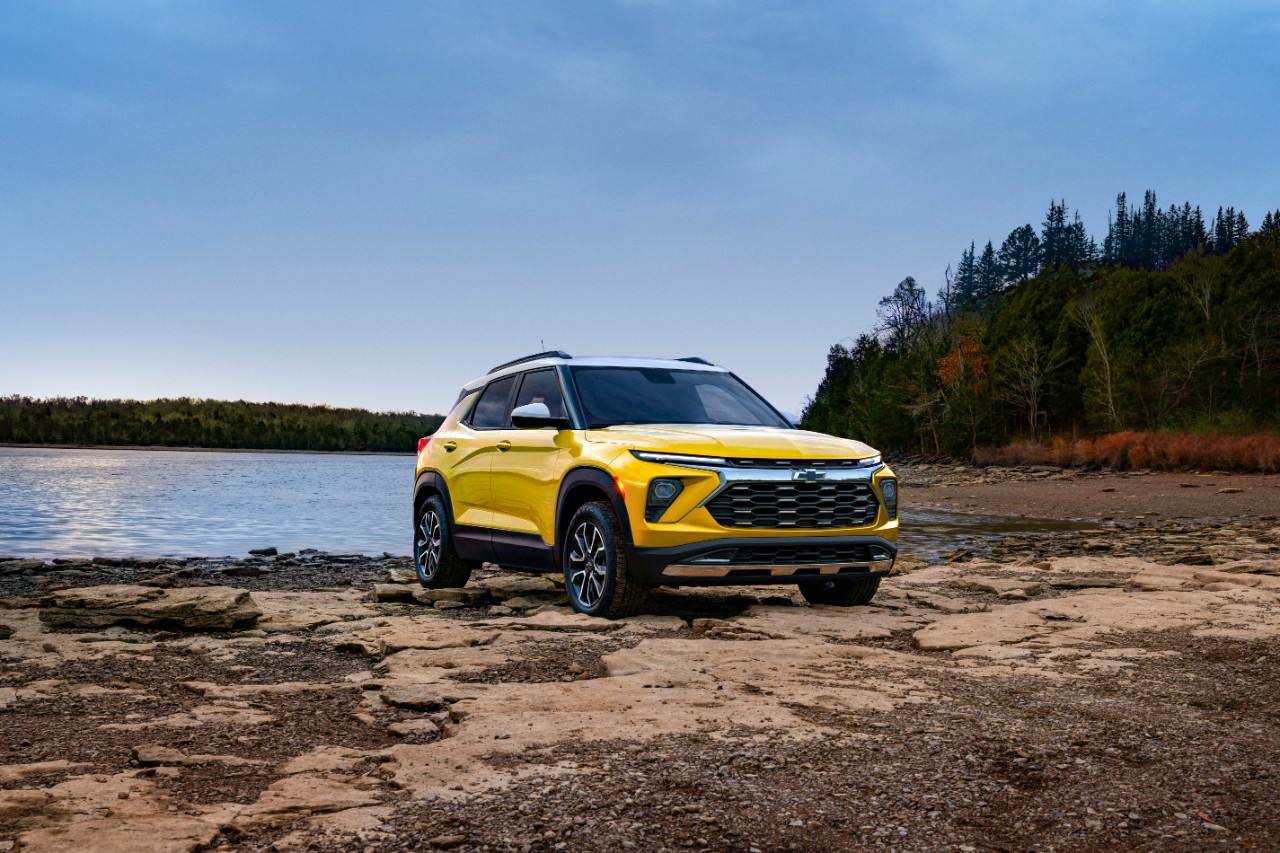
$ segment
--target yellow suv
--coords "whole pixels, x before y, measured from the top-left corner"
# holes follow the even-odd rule
[[[520,571],[563,571],[572,608],[586,614],[615,618],[635,613],[651,586],[796,584],[810,603],[848,606],[868,603],[896,558],[897,480],[875,451],[857,441],[801,430],[730,371],[701,359],[575,358],[554,350],[507,362],[467,385],[438,431],[419,443],[414,494],[414,559],[420,582],[427,587],[461,587],[483,561]]]

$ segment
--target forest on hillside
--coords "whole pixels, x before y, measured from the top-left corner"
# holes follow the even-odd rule
[[[360,409],[289,404],[180,398],[144,401],[73,398],[35,399],[27,397],[0,397],[0,443],[99,446],[140,446],[236,449],[368,452],[414,452],[418,438],[433,433],[442,421],[442,416],[411,413],[375,413]]]
[[[1280,429],[1280,210],[1268,212],[1254,231],[1242,211],[1221,207],[1210,221],[1190,203],[1161,208],[1153,190],[1136,206],[1120,193],[1101,243],[1087,232],[1077,212],[1069,217],[1065,201],[1053,201],[1041,226],[1020,225],[1000,245],[972,243],[949,270],[935,299],[910,276],[879,301],[877,325],[849,342],[832,345],[825,374],[804,412],[805,427],[864,440],[884,450],[968,456],[981,447],[1024,441],[1073,440],[1127,431],[1171,431],[1235,435]]]

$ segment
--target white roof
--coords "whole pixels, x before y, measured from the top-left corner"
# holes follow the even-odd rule
[[[550,356],[528,361],[522,361],[493,371],[466,384],[463,389],[464,393],[477,389],[496,378],[511,374],[554,365],[658,368],[678,370],[728,373],[724,367],[674,359],[616,356],[597,356],[571,357]]]

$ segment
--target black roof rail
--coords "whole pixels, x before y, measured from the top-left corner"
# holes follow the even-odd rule
[[[713,363],[703,358],[694,356],[696,357],[685,357],[674,359],[677,361],[700,364],[710,366],[715,366]]]
[[[512,366],[523,363],[544,358],[556,358],[571,359],[572,357],[568,353],[557,350],[536,353],[500,364],[488,371],[487,375]]]

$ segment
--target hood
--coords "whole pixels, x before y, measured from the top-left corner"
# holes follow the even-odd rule
[[[877,451],[861,442],[816,432],[795,429],[697,424],[693,425],[627,425],[587,431],[586,441],[616,444],[621,448],[724,457],[789,459],[814,458],[837,459],[861,458],[876,455]]]

